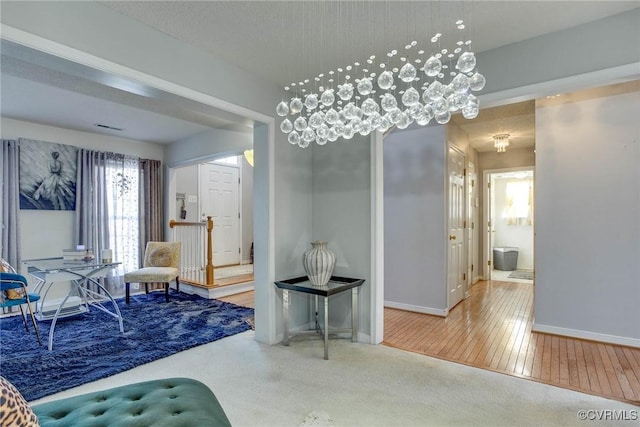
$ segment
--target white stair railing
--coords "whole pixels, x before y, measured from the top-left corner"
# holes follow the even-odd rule
[[[207,220],[202,222],[187,222],[171,220],[169,224],[172,231],[172,240],[182,242],[180,275],[180,279],[209,287],[214,287],[213,266],[212,260],[213,248],[212,240],[213,222],[212,217],[207,217]]]

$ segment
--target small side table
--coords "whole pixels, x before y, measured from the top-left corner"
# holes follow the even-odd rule
[[[307,331],[301,331],[291,334],[292,335],[315,333],[321,333],[324,337],[324,359],[328,361],[328,342],[329,332],[335,333],[344,332],[351,332],[352,336],[352,342],[356,342],[358,333],[358,291],[360,286],[364,283],[364,279],[360,279],[332,276],[327,285],[323,287],[313,287],[306,276],[280,281],[276,281],[275,284],[283,293],[283,304],[284,334],[283,345],[288,346],[290,335],[289,329],[290,315],[290,304],[289,291],[299,292],[309,294],[314,296],[315,311],[315,329]],[[352,314],[352,324],[350,329],[339,329],[329,330],[328,323],[329,297],[349,290],[351,290]],[[320,325],[318,318],[318,296],[324,297],[324,307],[323,322],[324,330]]]

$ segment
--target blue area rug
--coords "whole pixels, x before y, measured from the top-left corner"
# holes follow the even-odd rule
[[[169,303],[165,303],[163,292],[153,292],[147,295],[132,296],[130,305],[125,305],[124,299],[118,300],[124,324],[124,334],[120,333],[116,319],[93,307],[89,313],[59,320],[55,327],[53,352],[48,351],[47,344],[50,322],[38,322],[44,346],[39,346],[31,324],[29,335],[25,333],[20,315],[0,319],[0,373],[18,388],[25,398],[30,401],[92,381],[113,375],[184,350],[248,330],[251,325],[246,321],[254,316],[253,309],[182,293],[171,293]]]

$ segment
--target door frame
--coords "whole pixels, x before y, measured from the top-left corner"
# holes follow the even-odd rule
[[[450,219],[450,193],[449,189],[450,185],[450,150],[453,150],[462,156],[464,173],[463,174],[463,188],[462,213],[463,221],[467,220],[467,176],[466,172],[467,162],[467,156],[464,150],[460,149],[455,143],[448,141],[446,147],[446,177],[445,186],[446,232],[446,264],[445,268],[446,276],[445,285],[447,298],[446,305],[447,315],[453,307],[450,303],[449,274],[450,253],[449,246],[449,235],[451,228],[449,221]],[[461,272],[466,275],[468,258],[467,243],[467,227],[463,227],[462,234],[462,251],[460,263],[461,267]],[[463,280],[462,289],[462,298],[460,302],[464,300],[467,296],[469,278],[467,277]]]
[[[493,174],[524,171],[532,171],[534,180],[534,194],[533,198],[535,207],[535,196],[536,192],[535,179],[536,173],[535,166],[524,166],[520,167],[516,167],[496,169],[488,169],[483,171],[483,218],[481,230],[484,234],[482,253],[483,276],[484,280],[491,280],[491,274],[494,264],[492,246],[493,238],[488,221],[491,216],[491,196],[490,179]],[[535,272],[535,217],[534,220],[533,230],[534,236],[533,248],[534,270]]]

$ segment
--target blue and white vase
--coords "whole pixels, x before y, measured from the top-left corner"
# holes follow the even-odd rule
[[[334,253],[327,249],[327,242],[321,241],[311,242],[312,249],[305,251],[303,258],[303,266],[311,284],[315,287],[324,287],[329,281],[332,275],[335,266],[336,258]]]

